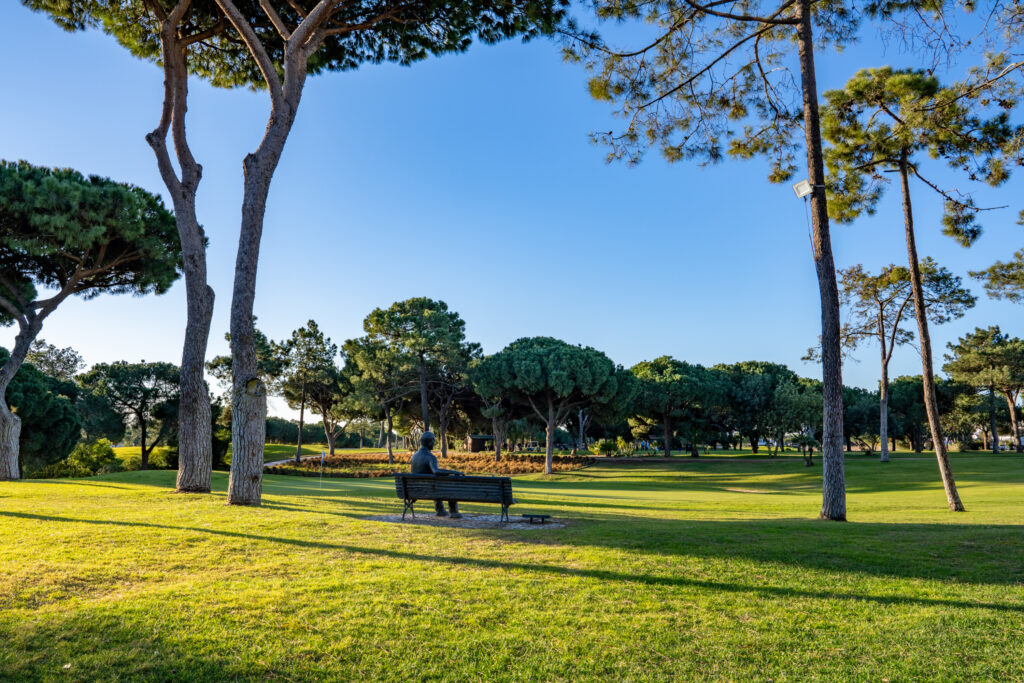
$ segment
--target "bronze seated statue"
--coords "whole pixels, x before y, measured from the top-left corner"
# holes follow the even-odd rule
[[[439,468],[436,456],[431,452],[436,442],[435,435],[427,430],[421,437],[421,447],[413,455],[411,459],[411,474],[446,476],[465,476],[461,471]],[[440,517],[450,516],[457,519],[462,517],[458,510],[458,501],[452,500],[435,500],[435,514]],[[448,512],[443,508],[446,501],[448,506]]]

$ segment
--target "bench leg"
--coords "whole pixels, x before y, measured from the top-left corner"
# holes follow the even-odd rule
[[[415,514],[413,506],[416,500],[406,499],[405,498],[402,516],[402,519],[404,522],[406,513],[408,512],[412,514],[412,518],[415,519]]]
[[[500,523],[504,523],[509,522],[508,511],[509,506],[503,504],[502,506]]]

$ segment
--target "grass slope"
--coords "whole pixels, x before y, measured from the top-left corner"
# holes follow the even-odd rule
[[[884,466],[866,458],[847,460],[851,524],[814,521],[820,502],[820,467],[806,470],[796,458],[768,462],[738,459],[632,464],[609,462],[570,474],[516,478],[520,511],[548,512],[571,522],[565,529],[481,530],[404,526],[361,519],[401,510],[390,480],[317,480],[267,476],[263,508],[225,506],[226,475],[215,473],[215,495],[173,495],[174,472],[128,472],[91,479],[0,483],[0,679],[21,680],[427,679],[432,680],[1019,680],[1024,670],[1024,458],[1017,456],[952,456],[967,514],[948,513],[933,459],[904,460]]]

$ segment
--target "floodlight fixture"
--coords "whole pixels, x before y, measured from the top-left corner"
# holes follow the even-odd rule
[[[797,198],[803,198],[811,194],[812,190],[812,187],[807,179],[803,179],[792,186]]]

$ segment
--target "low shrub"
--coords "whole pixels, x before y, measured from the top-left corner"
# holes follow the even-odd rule
[[[593,449],[596,454],[608,456],[616,454],[618,451],[618,445],[613,441],[607,439],[603,439],[596,442]]]
[[[92,476],[96,474],[120,470],[120,464],[110,442],[106,439],[100,439],[94,442],[77,444],[65,460],[47,466],[30,475],[35,478],[76,478]]]
[[[29,478],[46,479],[69,478],[81,478],[94,476],[94,472],[76,462],[69,460],[64,460],[49,465],[31,474]]]
[[[493,455],[483,453],[449,452],[448,458],[439,460],[442,467],[476,475],[512,475],[544,472],[546,457],[542,454],[503,454],[500,461],[495,461]],[[323,477],[351,477],[358,478],[391,476],[397,473],[408,472],[411,453],[396,454],[395,464],[388,463],[386,452],[369,453],[345,453],[325,458],[323,464]],[[321,459],[315,457],[296,463],[292,462],[264,469],[267,473],[309,476],[321,476]],[[591,463],[591,459],[580,456],[554,456],[553,461],[553,471],[568,471],[581,468]]]

